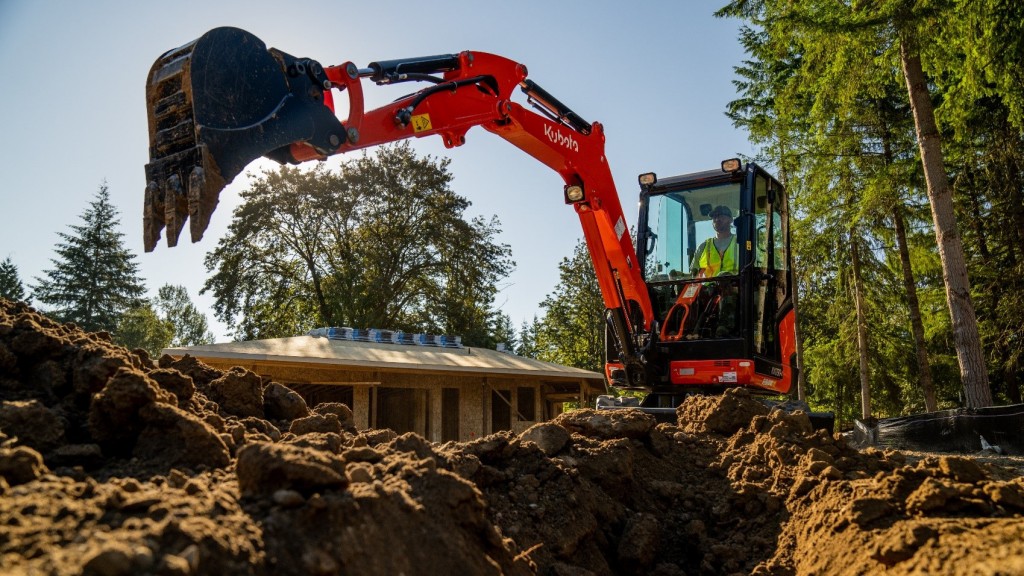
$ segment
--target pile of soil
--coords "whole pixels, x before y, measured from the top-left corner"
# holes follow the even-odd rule
[[[772,411],[742,391],[688,401],[678,409],[676,424],[659,424],[639,411],[576,410],[517,435],[506,432],[463,443],[433,444],[416,435],[383,430],[356,431],[347,405],[327,404],[310,409],[296,393],[245,370],[217,371],[189,357],[152,359],[112,344],[108,335],[57,324],[24,305],[0,300],[0,572],[7,574],[255,574],[688,574],[1024,574],[1024,483],[1018,471],[978,459],[955,456],[912,458],[894,451],[856,450],[839,437],[813,430],[806,415]]]

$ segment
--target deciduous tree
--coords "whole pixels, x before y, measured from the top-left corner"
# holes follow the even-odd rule
[[[559,265],[559,283],[540,305],[545,312],[536,328],[536,357],[542,360],[603,373],[604,363],[605,307],[591,258],[584,242],[580,241],[575,247],[572,257],[564,258]]]
[[[155,307],[163,321],[169,322],[173,329],[173,338],[169,345],[177,347],[210,344],[214,343],[214,335],[210,332],[206,316],[199,311],[190,298],[185,287],[167,284],[159,289],[155,303]]]
[[[203,289],[214,294],[214,312],[242,339],[291,336],[318,326],[345,326],[448,333],[463,336],[464,344],[487,345],[499,319],[492,307],[497,282],[511,271],[510,248],[497,242],[498,219],[466,218],[469,201],[452,191],[448,161],[416,156],[407,143],[380,147],[343,165],[340,171],[332,172],[322,163],[307,171],[286,167],[258,178],[242,197],[227,234],[205,261],[211,273]]]
[[[163,349],[171,345],[174,334],[174,327],[171,322],[160,318],[150,304],[146,303],[127,311],[120,317],[114,336],[115,342],[130,349],[140,348],[144,350],[153,358],[158,357]]]

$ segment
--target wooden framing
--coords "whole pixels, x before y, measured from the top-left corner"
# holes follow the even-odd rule
[[[321,358],[288,357],[222,352],[217,347],[232,347],[233,343],[165,350],[173,356],[190,355],[215,368],[224,369],[240,366],[296,390],[312,405],[326,401],[346,403],[352,408],[356,427],[360,429],[388,427],[400,433],[415,432],[434,442],[451,440],[468,441],[504,429],[520,432],[538,422],[549,419],[560,413],[564,402],[578,402],[583,406],[591,405],[598,394],[604,393],[603,375],[531,360],[518,363],[527,367],[516,371],[504,367],[499,356],[492,361],[498,366],[492,371],[487,370],[488,354],[506,356],[495,351],[472,349],[477,363],[471,370],[422,363],[398,366],[393,362],[376,366],[363,360],[354,365],[341,358],[328,362]],[[379,344],[391,353],[396,345]],[[360,343],[360,353],[367,354],[365,343]]]

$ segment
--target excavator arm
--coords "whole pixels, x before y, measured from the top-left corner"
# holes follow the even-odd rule
[[[235,28],[216,28],[189,44],[163,54],[152,67],[146,88],[151,142],[144,210],[145,251],[153,251],[164,229],[169,247],[175,245],[187,219],[193,243],[202,238],[223,187],[262,155],[282,163],[300,163],[413,137],[440,136],[448,149],[464,144],[467,131],[476,125],[496,134],[558,173],[565,183],[563,196],[579,217],[630,386],[645,384],[645,355],[653,341],[656,328],[651,302],[605,154],[605,138],[602,124],[587,122],[528,78],[526,66],[497,55],[475,52],[373,62],[363,69],[350,62],[325,67],[313,59],[298,58],[267,46],[252,34]],[[430,85],[379,108],[365,110],[363,80],[381,85],[417,81]],[[347,95],[347,119],[337,118],[334,95]],[[511,100],[517,87],[526,94],[531,110]]]

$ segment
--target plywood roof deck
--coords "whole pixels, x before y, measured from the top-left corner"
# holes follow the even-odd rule
[[[595,372],[564,366],[482,348],[448,348],[339,340],[310,336],[293,337],[164,349],[164,353],[174,356],[190,355],[201,359],[206,358],[245,363],[271,363],[287,365],[319,365],[410,372],[422,372],[524,376],[552,379],[591,380],[603,381],[604,375]]]

